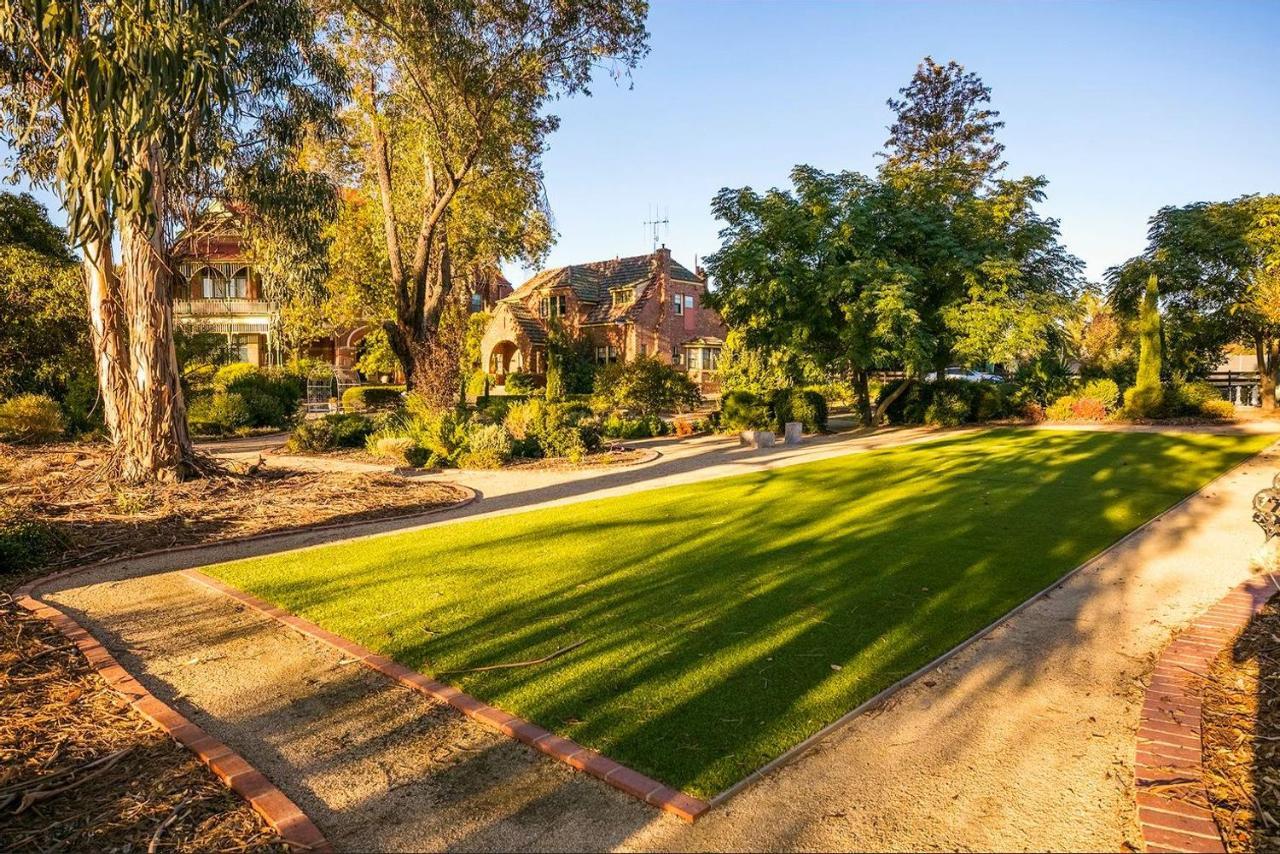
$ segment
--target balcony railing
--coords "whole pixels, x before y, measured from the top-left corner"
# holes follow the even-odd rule
[[[274,312],[273,304],[265,300],[241,299],[213,299],[175,300],[173,304],[174,315],[192,317],[219,317],[243,315],[268,315]]]

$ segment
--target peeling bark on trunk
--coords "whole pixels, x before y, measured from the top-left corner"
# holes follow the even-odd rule
[[[92,340],[105,421],[113,446],[112,476],[129,483],[179,480],[193,469],[194,454],[188,432],[174,344],[170,286],[171,273],[163,237],[163,172],[158,153],[153,150],[141,154],[152,174],[152,196],[156,214],[153,222],[129,221],[119,223],[123,264],[116,266],[110,238],[85,245],[84,273]]]

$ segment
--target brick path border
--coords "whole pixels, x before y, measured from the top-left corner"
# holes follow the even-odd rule
[[[282,531],[270,531],[208,543],[193,543],[136,553],[57,571],[24,583],[12,592],[12,600],[30,613],[51,623],[60,633],[74,643],[108,687],[126,699],[132,708],[192,752],[229,788],[245,799],[291,849],[329,853],[333,848],[313,822],[289,798],[239,754],[153,695],[90,633],[66,613],[38,598],[40,589],[54,581],[103,566],[171,554],[349,528],[357,528],[385,522],[430,517],[467,506],[479,499],[478,492],[461,484],[449,484],[461,493],[459,500],[439,507],[386,517],[324,524]]]
[[[1280,588],[1269,574],[1246,580],[1176,636],[1160,655],[1146,691],[1135,747],[1135,798],[1140,829],[1147,852],[1225,852],[1217,823],[1208,809],[1203,770],[1201,731],[1203,681],[1216,657]]]
[[[237,589],[196,569],[186,569],[181,573],[196,582],[227,596],[305,635],[334,647],[369,668],[418,693],[446,703],[471,718],[599,780],[631,796],[692,823],[709,809],[709,804],[664,784],[565,738],[556,735],[532,723],[488,705],[454,687],[442,683],[322,628],[283,609]]]
[[[13,597],[14,601],[30,613],[49,622],[63,635],[77,646],[88,662],[112,690],[124,697],[132,708],[191,751],[226,785],[246,800],[290,848],[303,851],[330,852],[332,848],[315,824],[281,791],[239,754],[157,698],[121,666],[106,648],[72,618],[58,609],[35,598],[31,593],[35,583],[20,587]]]

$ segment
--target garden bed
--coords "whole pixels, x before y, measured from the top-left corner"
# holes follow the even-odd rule
[[[286,851],[254,810],[207,771],[195,756],[146,721],[104,683],[79,651],[46,622],[29,615],[6,598],[0,604],[0,849],[11,851],[93,850],[138,851]]]
[[[0,543],[9,571],[0,576],[0,584],[11,587],[30,575],[66,566],[122,557],[150,550],[344,522],[352,522],[432,510],[462,500],[466,491],[447,483],[409,480],[393,474],[296,471],[267,465],[253,471],[142,487],[116,487],[101,477],[105,446],[68,444],[23,448],[0,446],[0,501],[6,513]]]
[[[529,458],[514,458],[500,468],[503,470],[514,470],[558,471],[632,465],[647,459],[650,455],[649,450],[605,447],[598,451],[589,453],[578,461],[563,457]],[[396,465],[393,461],[357,448],[341,448],[328,451],[294,451],[280,450],[274,453],[297,456],[337,459],[376,465]],[[483,471],[483,469],[436,469],[433,471]]]
[[[1255,616],[1236,640],[1217,657],[1207,677],[1203,696],[1202,737],[1205,782],[1212,810],[1227,849],[1232,852],[1280,851],[1280,597],[1275,597]]]

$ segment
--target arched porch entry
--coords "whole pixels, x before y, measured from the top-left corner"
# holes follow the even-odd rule
[[[490,351],[487,372],[495,377],[495,384],[503,386],[507,374],[523,370],[523,360],[521,352],[515,341],[505,340],[495,344]]]

